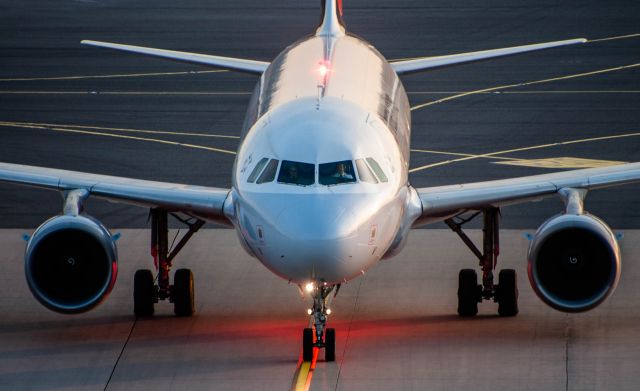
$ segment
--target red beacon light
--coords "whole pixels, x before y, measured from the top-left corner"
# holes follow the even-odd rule
[[[318,73],[322,80],[324,80],[327,76],[331,70],[331,65],[329,61],[321,61],[317,70]]]

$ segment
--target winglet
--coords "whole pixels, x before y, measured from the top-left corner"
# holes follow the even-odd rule
[[[320,24],[316,31],[316,36],[340,36],[345,35],[346,31],[343,19],[342,18],[343,13],[342,4],[342,0],[321,0],[321,5],[322,11]]]

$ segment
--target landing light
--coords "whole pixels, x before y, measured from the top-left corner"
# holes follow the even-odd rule
[[[331,309],[327,309],[326,311],[327,315],[330,315],[332,313]]]
[[[312,313],[312,309],[308,309],[307,312],[308,315],[311,315]]]
[[[316,286],[312,283],[308,283],[307,285],[306,283],[305,289],[308,293],[312,293],[315,287]]]

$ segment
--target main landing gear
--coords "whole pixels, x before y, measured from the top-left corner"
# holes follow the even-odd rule
[[[138,316],[146,317],[154,315],[154,304],[161,300],[168,300],[174,304],[174,313],[178,316],[192,316],[195,310],[194,299],[194,282],[193,273],[188,269],[179,269],[175,272],[173,285],[170,284],[170,272],[173,260],[188,241],[205,223],[201,220],[197,220],[193,223],[172,214],[174,217],[188,226],[188,231],[176,245],[174,249],[169,249],[168,234],[168,212],[158,208],[153,208],[150,213],[152,226],[151,245],[151,251],[157,271],[157,285],[151,271],[146,269],[137,270],[134,277],[134,313]]]
[[[335,288],[335,295],[338,291],[340,286],[332,286],[321,284],[315,284],[311,283],[307,285],[306,290],[310,293],[313,300],[313,307],[307,311],[311,317],[310,322],[311,327],[303,329],[303,361],[313,361],[314,347],[325,349],[325,361],[330,362],[335,361],[335,342],[336,338],[335,329],[326,327],[327,318],[331,311],[328,307],[328,297]]]
[[[517,277],[516,271],[512,269],[504,269],[500,271],[498,278],[498,284],[494,284],[494,272],[499,254],[499,208],[490,208],[477,213],[466,219],[449,219],[445,221],[450,228],[459,235],[464,242],[479,260],[482,273],[482,284],[478,284],[478,277],[475,269],[462,269],[459,274],[458,301],[458,312],[460,316],[467,317],[475,316],[478,311],[478,304],[485,300],[492,300],[498,303],[498,313],[502,316],[515,316],[518,312],[518,300]],[[481,213],[483,214],[483,251],[481,252],[463,231],[461,227]]]

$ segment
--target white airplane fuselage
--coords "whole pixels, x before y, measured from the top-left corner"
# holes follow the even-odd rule
[[[342,283],[359,275],[381,259],[400,250],[412,221],[408,208],[415,192],[408,184],[410,124],[410,107],[405,90],[397,75],[382,55],[367,42],[350,35],[308,37],[288,47],[271,64],[258,83],[248,108],[241,142],[234,167],[232,192],[224,211],[234,223],[244,248],[274,273],[294,283],[317,281],[332,284]],[[280,181],[284,162],[313,164],[313,182],[303,186]],[[352,183],[321,184],[323,163],[352,161]],[[256,181],[256,165],[263,159],[262,166],[277,165],[277,173],[271,181]],[[373,166],[377,163],[382,174]]]

